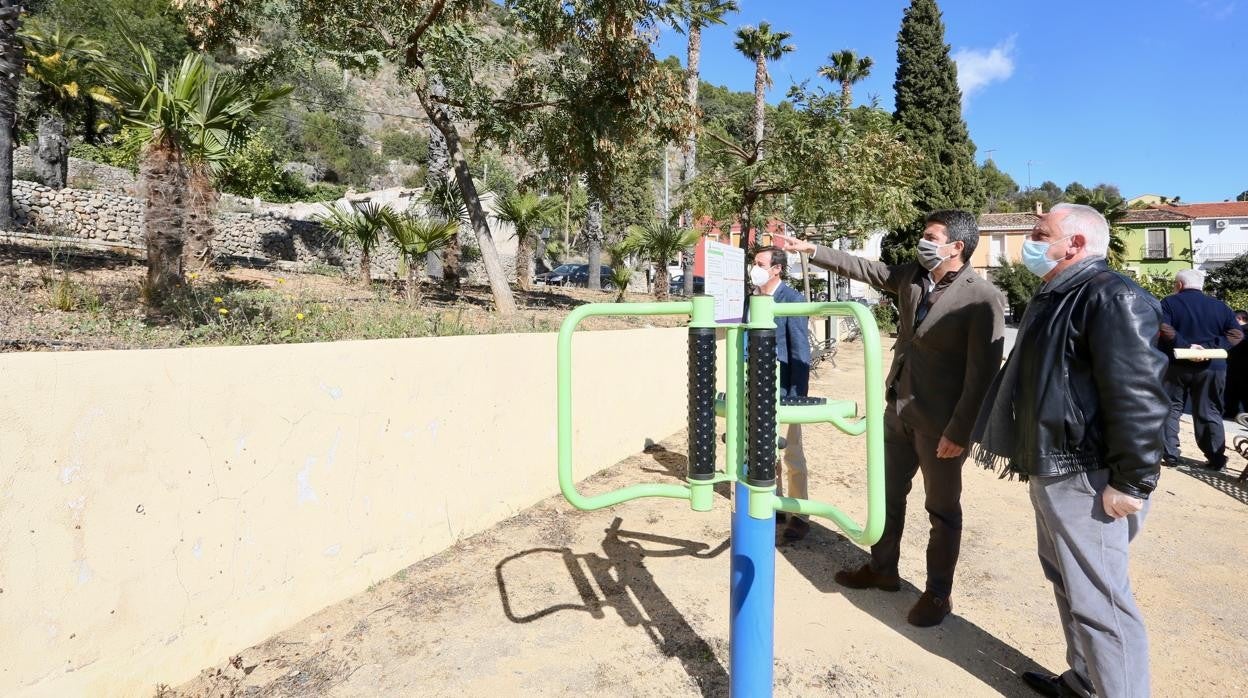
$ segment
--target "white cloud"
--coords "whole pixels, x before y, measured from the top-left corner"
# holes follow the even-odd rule
[[[990,50],[960,49],[951,56],[957,65],[959,86],[965,107],[972,95],[992,83],[1006,80],[1013,74],[1015,66],[1014,59],[1015,36],[1011,36]]]

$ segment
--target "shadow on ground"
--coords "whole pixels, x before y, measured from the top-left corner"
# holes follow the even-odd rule
[[[642,467],[642,472],[665,475],[683,482],[687,482],[688,466],[688,459],[686,455],[678,452],[669,450],[662,445],[648,440],[643,452],[651,456],[658,465],[663,466],[659,469]],[[719,482],[714,485],[714,492],[725,499],[731,499],[731,482]]]
[[[915,628],[906,622],[907,613],[920,594],[920,590],[904,580],[901,592],[891,593],[874,590],[855,590],[842,587],[832,579],[838,569],[861,566],[869,560],[869,554],[838,533],[813,521],[810,533],[802,542],[781,545],[777,550],[820,592],[842,594],[849,602],[924,650],[954,663],[992,689],[1006,696],[1028,697],[1033,695],[1018,676],[1025,671],[1040,671],[1042,667],[1012,646],[957,614],[956,599],[954,613],[937,628]],[[1057,623],[1057,614],[1054,608],[1053,619]]]
[[[1240,478],[1244,475],[1229,470],[1215,471],[1195,465],[1181,463],[1179,467],[1172,469],[1201,482],[1221,492],[1243,504],[1248,504],[1248,482]]]
[[[724,553],[730,546],[728,539],[712,549],[708,544],[646,533],[621,530],[622,520],[616,516],[602,541],[603,555],[592,553],[575,554],[568,548],[537,548],[526,550],[501,560],[495,568],[499,593],[505,616],[514,624],[530,623],[563,611],[587,612],[595,619],[605,619],[604,608],[611,607],[628,627],[641,626],[664,656],[677,658],[705,696],[727,695],[729,677],[711,647],[693,628],[662,591],[644,564],[647,557],[686,557],[709,559]],[[581,599],[582,604],[557,604],[523,616],[514,613],[511,594],[506,584],[504,569],[511,562],[538,553],[559,553]]]

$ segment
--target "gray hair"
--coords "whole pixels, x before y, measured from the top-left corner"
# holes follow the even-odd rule
[[[1052,207],[1050,213],[1064,213],[1057,225],[1064,235],[1082,234],[1085,238],[1085,248],[1087,256],[1104,258],[1108,251],[1110,231],[1108,222],[1102,214],[1090,206],[1076,204],[1062,203]]]
[[[1178,272],[1175,277],[1175,281],[1182,284],[1183,288],[1188,289],[1203,290],[1204,274],[1200,271],[1193,269],[1185,269]]]

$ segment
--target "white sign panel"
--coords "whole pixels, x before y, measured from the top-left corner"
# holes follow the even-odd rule
[[[715,321],[719,323],[741,323],[745,297],[745,252],[739,248],[708,240],[705,244],[705,267],[704,271],[705,293],[715,298]]]

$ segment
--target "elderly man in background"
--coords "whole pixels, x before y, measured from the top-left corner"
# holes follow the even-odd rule
[[[1042,217],[1023,246],[1023,264],[1044,281],[1027,307],[1012,354],[994,382],[975,427],[975,459],[986,466],[1004,465],[1004,472],[1028,482],[1037,525],[1038,553],[1045,577],[1052,583],[1066,644],[1068,669],[1061,675],[1026,671],[1021,678],[1040,695],[1129,698],[1149,695],[1149,657],[1145,626],[1132,594],[1128,574],[1128,546],[1143,524],[1148,497],[1158,483],[1167,402],[1162,380],[1167,360],[1156,344],[1162,321],[1161,304],[1132,280],[1109,269],[1105,260],[1110,230],[1103,216],[1090,207],[1062,203]]]
[[[1191,268],[1177,272],[1174,284],[1175,293],[1162,300],[1163,323],[1161,329],[1162,347],[1170,352],[1170,362],[1164,379],[1171,412],[1166,422],[1163,464],[1175,467],[1179,461],[1180,451],[1178,434],[1180,418],[1190,397],[1195,436],[1198,446],[1205,457],[1205,467],[1221,471],[1227,463],[1223,422],[1224,396],[1227,380],[1227,363],[1225,359],[1202,360],[1176,359],[1172,349],[1183,348],[1228,350],[1240,343],[1244,335],[1231,307],[1203,293],[1204,274]]]
[[[850,589],[900,590],[898,567],[907,500],[915,474],[922,470],[926,509],[931,525],[926,557],[927,575],[924,592],[906,616],[909,623],[919,627],[938,626],[953,608],[950,599],[959,552],[963,519],[961,505],[962,471],[970,435],[984,395],[1000,363],[1003,349],[1003,304],[1000,292],[968,264],[979,238],[976,217],[968,211],[945,210],[929,213],[915,262],[891,266],[792,238],[772,236],[788,250],[811,253],[812,264],[869,284],[898,297],[899,325],[892,366],[886,381],[885,440],[885,524],[881,539],[871,549],[871,562],[857,568],[838,571],[833,578]]]

